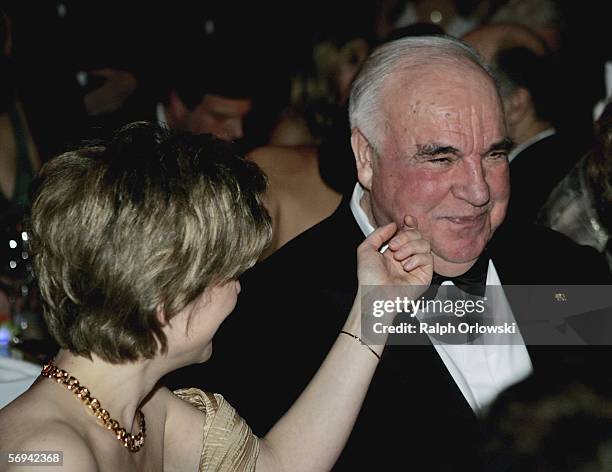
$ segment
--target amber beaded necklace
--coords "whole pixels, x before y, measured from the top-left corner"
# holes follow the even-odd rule
[[[41,375],[48,378],[56,380],[59,384],[63,385],[77,397],[99,421],[101,425],[113,433],[118,440],[131,452],[136,452],[140,450],[144,443],[146,432],[145,418],[143,413],[137,409],[137,418],[140,430],[136,435],[130,434],[115,420],[111,418],[109,412],[101,407],[100,401],[95,398],[92,398],[89,389],[81,385],[77,379],[64,370],[60,369],[51,362],[45,364],[42,370]]]

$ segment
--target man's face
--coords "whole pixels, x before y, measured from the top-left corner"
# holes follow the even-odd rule
[[[377,157],[372,159],[370,184],[362,182],[370,191],[371,212],[378,226],[394,221],[401,227],[405,214],[417,218],[419,231],[431,244],[435,270],[446,275],[454,275],[474,261],[480,254],[496,229],[504,219],[509,196],[509,172],[507,158],[508,147],[502,110],[495,88],[483,72],[466,66],[459,68],[426,68],[407,77],[400,74],[391,77],[382,96],[387,122],[380,125],[381,142]]]
[[[252,103],[250,99],[241,99],[228,98],[211,94],[206,94],[202,100],[194,110],[188,113],[186,119],[185,128],[189,131],[195,133],[210,133],[222,139],[229,141],[239,139],[243,137],[243,121],[245,117],[251,109]]]

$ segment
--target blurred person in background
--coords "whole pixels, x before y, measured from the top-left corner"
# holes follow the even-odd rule
[[[0,347],[6,347],[17,332],[18,314],[25,306],[31,287],[30,260],[22,238],[23,222],[28,214],[30,203],[30,185],[40,166],[40,162],[37,148],[33,141],[25,114],[17,91],[16,74],[11,56],[12,48],[11,22],[0,8],[0,245]],[[30,319],[32,327],[36,320]],[[23,288],[27,293],[22,293]],[[38,321],[42,324],[39,316]]]
[[[37,145],[43,162],[88,137],[96,137],[125,123],[146,117],[162,87],[164,73],[167,65],[162,36],[156,34],[163,26],[163,9],[149,3],[143,15],[143,6],[116,0],[85,2],[73,0],[53,0],[46,2],[27,0],[4,0],[13,28],[13,54],[16,84]]]
[[[541,38],[526,27],[518,24],[490,24],[478,28],[465,35],[463,40],[475,48],[487,61],[499,86],[509,135],[516,146],[509,155],[511,187],[512,191],[507,219],[533,224],[540,209],[554,188],[581,156],[582,150],[572,131],[565,126],[564,115],[572,112],[564,110],[562,94],[558,80],[561,69]]]
[[[569,378],[547,375],[541,372],[501,393],[491,408],[485,420],[486,439],[481,451],[485,472],[605,472],[612,470],[612,405],[611,386],[608,379],[597,376],[582,375],[579,371]]]
[[[579,244],[590,246],[605,254],[612,272],[612,109],[612,103],[608,103],[596,124],[594,140],[591,148],[566,177],[557,185],[539,214],[539,223],[563,233]]]
[[[356,27],[346,26],[326,32],[319,30],[308,52],[308,56],[298,71],[291,79],[289,106],[284,109],[272,129],[268,144],[250,152],[246,157],[258,164],[267,175],[270,184],[264,201],[273,221],[273,240],[262,256],[267,257],[296,236],[331,215],[341,201],[341,194],[326,182],[321,175],[319,153],[321,144],[336,124],[336,120],[347,119],[341,112],[346,105],[352,81],[369,52],[367,35]],[[341,159],[341,156],[330,156],[331,159]]]
[[[442,28],[446,34],[459,38],[468,32],[482,25],[489,23],[517,23],[529,28],[542,37],[550,48],[554,50],[559,48],[560,35],[563,27],[562,18],[557,3],[553,0],[383,0],[378,3],[376,24],[379,37],[384,38],[395,29],[419,23],[432,23]]]
[[[227,141],[238,141],[244,138],[244,124],[245,118],[252,108],[253,80],[249,73],[248,58],[235,55],[221,47],[199,48],[195,45],[190,51],[198,51],[191,57],[181,57],[169,75],[169,93],[163,102],[157,105],[156,113],[157,121],[173,129],[195,133],[209,133]]]
[[[29,185],[40,165],[37,149],[33,142],[29,129],[17,92],[14,67],[11,58],[12,41],[10,23],[6,15],[0,9],[0,157],[0,212],[4,215],[20,209],[25,210],[29,205]]]

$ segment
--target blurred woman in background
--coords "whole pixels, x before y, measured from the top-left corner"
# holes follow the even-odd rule
[[[341,201],[342,195],[321,176],[319,158],[320,143],[339,119],[348,120],[342,111],[348,100],[352,82],[369,52],[369,46],[365,35],[353,30],[347,30],[333,35],[322,35],[312,43],[311,56],[299,72],[291,79],[290,105],[281,114],[272,131],[267,145],[253,150],[247,157],[259,165],[269,178],[269,188],[265,198],[265,204],[272,218],[273,228],[273,240],[262,256],[268,256],[296,236],[332,214]]]
[[[11,41],[10,22],[4,13],[0,9],[0,166],[0,212],[4,214],[25,209],[29,203],[29,184],[40,166],[37,150],[34,144],[21,106],[18,99],[11,61]]]

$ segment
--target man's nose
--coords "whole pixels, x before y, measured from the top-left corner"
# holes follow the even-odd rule
[[[486,179],[486,172],[479,156],[477,159],[464,159],[460,167],[458,176],[453,188],[453,192],[456,197],[469,203],[473,206],[484,206],[489,202],[490,198],[489,186]]]

